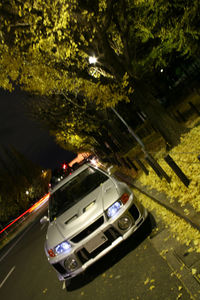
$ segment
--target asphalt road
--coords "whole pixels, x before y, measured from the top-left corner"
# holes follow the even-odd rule
[[[71,285],[66,289],[65,283],[58,281],[55,271],[50,267],[44,253],[43,246],[46,232],[46,228],[37,221],[26,229],[23,233],[1,250],[0,255],[0,300],[16,299],[25,300],[42,300],[46,299],[51,300],[79,300],[92,299],[99,300],[113,299],[142,300],[189,300],[190,296],[175,276],[172,276],[172,272],[170,268],[153,247],[147,233],[147,226],[145,226],[129,239],[123,243],[85,272],[84,275],[72,280]]]

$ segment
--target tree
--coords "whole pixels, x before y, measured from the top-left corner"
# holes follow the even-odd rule
[[[78,99],[77,97],[73,99],[73,94],[71,97],[64,95],[58,95],[42,97],[31,97],[27,104],[30,112],[31,112],[31,117],[40,121],[42,120],[45,126],[49,129],[50,133],[55,136],[58,143],[64,148],[75,153],[82,151],[87,151],[92,149],[96,147],[96,142],[93,137],[93,133],[99,131],[101,126],[102,120],[100,120],[96,117],[97,115],[96,111],[91,107],[89,108],[80,98]]]
[[[30,207],[31,202],[35,199],[39,199],[47,192],[48,184],[50,180],[50,176],[49,172],[42,172],[41,167],[37,166],[27,159],[20,153],[13,148],[1,148],[0,169],[0,221],[5,222],[14,217],[19,213]]]
[[[28,109],[31,113],[31,117],[35,119],[42,120],[44,125],[49,129],[51,134],[55,136],[57,141],[62,147],[75,153],[79,152],[99,150],[106,142],[111,147],[116,150],[117,146],[113,139],[119,139],[116,133],[117,127],[115,130],[116,124],[113,127],[109,120],[106,110],[97,110],[94,103],[85,103],[84,98],[79,95],[73,96],[74,95],[66,96],[63,92],[63,95],[58,95],[42,97],[35,97],[31,96],[27,103]]]
[[[151,80],[155,72],[169,64],[173,55],[194,56],[199,54],[199,1],[180,0],[176,1],[156,0],[121,0],[117,1],[105,0],[93,0],[92,5],[90,0],[51,0],[43,1],[39,0],[11,1],[3,0],[0,6],[0,12],[2,20],[0,27],[0,36],[1,42],[0,49],[1,57],[0,61],[2,77],[0,83],[2,87],[12,90],[12,83],[20,84],[23,89],[31,92],[45,95],[62,93],[75,95],[80,94],[86,101],[95,102],[97,106],[106,107],[114,106],[120,101],[134,101],[135,105],[146,114],[153,124],[165,137],[170,144],[174,145],[178,140],[183,128],[168,116],[155,99],[152,92]],[[97,58],[97,63],[93,65],[89,63],[88,58],[94,54]]]

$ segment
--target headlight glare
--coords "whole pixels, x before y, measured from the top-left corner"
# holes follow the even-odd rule
[[[71,247],[70,243],[66,241],[65,241],[61,243],[54,248],[56,253],[59,254],[70,251]]]
[[[110,219],[111,218],[117,214],[117,213],[120,209],[122,205],[121,201],[116,201],[115,203],[110,206],[107,210],[107,215]]]

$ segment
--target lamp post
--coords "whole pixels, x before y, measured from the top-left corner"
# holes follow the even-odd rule
[[[141,139],[139,137],[126,122],[118,112],[112,107],[111,108],[111,109],[115,114],[127,128],[129,133],[131,134],[141,147],[143,152],[144,152],[145,158],[145,159],[147,162],[153,169],[160,178],[165,177],[168,183],[172,180],[171,179],[152,156],[146,151],[145,146]],[[89,61],[91,64],[95,64],[97,61],[97,59],[94,55],[93,57],[89,57]]]
[[[111,108],[111,109],[115,114],[121,121],[126,127],[127,128],[129,132],[139,144],[142,148],[143,152],[146,153],[145,147],[142,141],[139,137],[126,122],[118,112],[112,107]],[[97,58],[94,56],[90,56],[89,59],[89,63],[91,64],[95,64],[97,62]]]
[[[139,144],[142,148],[143,152],[146,153],[145,147],[142,141],[139,137],[126,122],[118,112],[112,107],[111,108],[111,109],[117,116],[127,128],[129,132]]]
[[[118,112],[112,107],[111,108],[111,109],[121,121],[126,127],[128,130],[130,134],[131,134],[141,147],[143,152],[144,152],[145,158],[147,162],[153,169],[160,178],[164,177],[167,180],[168,184],[171,180],[171,179],[161,167],[157,162],[146,150],[144,144],[140,138],[139,137],[126,122]]]

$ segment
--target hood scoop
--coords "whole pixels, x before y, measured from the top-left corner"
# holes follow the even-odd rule
[[[65,220],[65,225],[69,224],[70,223],[79,217],[78,216],[77,214],[75,215],[66,221]]]
[[[93,201],[89,203],[86,207],[83,208],[83,213],[84,213],[93,207],[96,201],[97,200],[93,200]],[[78,218],[78,214],[76,214],[64,222],[65,224],[66,225],[67,225],[72,222]]]
[[[93,200],[93,201],[89,203],[86,207],[83,208],[83,212],[85,212],[93,207],[96,201],[97,200]]]

